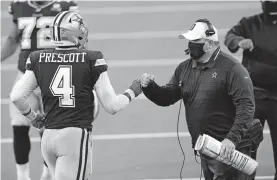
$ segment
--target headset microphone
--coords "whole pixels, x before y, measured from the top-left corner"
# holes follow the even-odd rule
[[[184,53],[187,55],[191,54],[190,53],[190,49],[186,49],[185,51],[184,49]]]

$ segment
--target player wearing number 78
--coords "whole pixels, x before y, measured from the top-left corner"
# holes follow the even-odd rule
[[[42,139],[41,146],[42,154],[55,180],[80,180],[87,179],[89,174],[88,169],[92,166],[90,161],[92,146],[91,133],[94,110],[92,106],[95,100],[92,90],[95,89],[97,95],[100,102],[106,111],[111,114],[115,114],[124,108],[137,96],[141,93],[141,89],[140,82],[134,81],[128,89],[122,94],[117,96],[110,82],[107,72],[108,67],[102,53],[99,51],[86,50],[88,30],[81,16],[77,13],[65,11],[57,15],[52,23],[50,35],[53,43],[59,47],[54,50],[45,50],[32,52],[27,61],[27,69],[21,80],[17,82],[13,89],[10,97],[13,102],[21,113],[27,117],[35,127],[40,128],[44,125],[45,129]],[[37,86],[41,87],[45,116],[38,114],[26,103],[26,98]]]
[[[41,49],[52,48],[54,47],[50,40],[46,34],[50,31],[49,27],[54,17],[61,11],[69,10],[73,11],[78,9],[77,4],[73,1],[58,1],[54,0],[48,1],[21,1],[13,0],[9,7],[9,12],[12,17],[12,28],[8,37],[1,51],[1,62],[5,60],[15,53],[16,49],[20,46],[20,52],[18,58],[18,70],[16,80],[17,81],[22,77],[25,71],[25,64],[30,53],[36,50]],[[30,180],[29,169],[29,154],[31,146],[29,135],[30,124],[28,120],[18,112],[13,103],[9,103],[9,109],[13,134],[13,145],[16,164],[17,176],[17,180]],[[39,88],[29,96],[28,101],[35,110],[42,110],[40,92]],[[40,180],[50,180],[50,173],[47,167],[44,166],[42,175]]]

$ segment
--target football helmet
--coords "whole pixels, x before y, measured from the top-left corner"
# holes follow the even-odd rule
[[[63,11],[56,15],[51,25],[50,30],[50,37],[52,41],[55,45],[59,47],[62,46],[75,46],[79,48],[80,49],[85,49],[87,45],[88,39],[88,29],[84,22],[82,17],[77,12],[69,11]]]

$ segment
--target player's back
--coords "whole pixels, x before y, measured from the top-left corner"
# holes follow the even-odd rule
[[[27,69],[33,70],[36,76],[39,85],[41,89],[45,113],[47,114],[47,119],[46,128],[53,129],[57,129],[67,127],[91,128],[91,123],[93,120],[93,108],[94,96],[92,90],[101,73],[107,70],[107,66],[101,52],[97,51],[70,49],[64,50],[58,49],[56,50],[46,50],[33,52],[30,56],[30,61],[27,62]]]

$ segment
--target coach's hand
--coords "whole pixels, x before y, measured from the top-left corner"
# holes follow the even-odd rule
[[[229,159],[229,161],[232,157],[232,155],[235,149],[235,144],[231,141],[228,139],[224,139],[222,142],[221,153],[220,151],[220,156],[225,159]]]
[[[140,80],[141,82],[142,87],[144,87],[144,88],[148,86],[150,83],[150,82],[154,80],[154,75],[151,75],[147,73],[144,73],[141,78]]]
[[[35,119],[31,121],[31,123],[34,127],[39,129],[43,128],[45,124],[45,119],[46,121],[45,116],[46,115],[38,113]]]
[[[130,89],[134,92],[135,96],[136,97],[141,94],[142,90],[141,89],[141,85],[140,80],[135,80],[135,82],[134,80],[129,88]]]
[[[243,49],[249,49],[249,51],[252,51],[254,48],[253,41],[250,39],[245,39],[241,40],[238,44],[240,48],[241,47]]]

